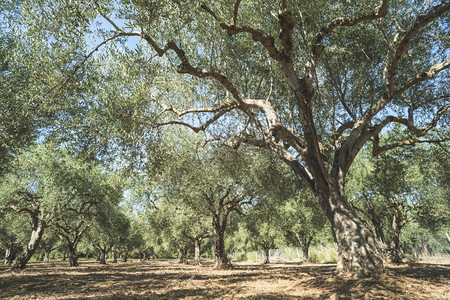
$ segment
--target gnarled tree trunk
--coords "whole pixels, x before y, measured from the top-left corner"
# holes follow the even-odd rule
[[[343,192],[343,187],[331,186],[329,195],[324,197],[319,197],[319,201],[332,225],[334,232],[338,248],[337,258],[338,256],[337,269],[338,275],[342,276],[355,278],[370,277],[376,277],[381,274],[383,267],[383,260],[377,251],[375,238],[372,232],[362,220],[358,218],[350,206]]]
[[[20,256],[15,259],[11,269],[24,269],[26,265],[32,256],[35,252],[43,235],[45,226],[45,222],[38,217],[39,211],[37,208],[33,217],[33,225],[32,230],[31,237],[26,249]]]

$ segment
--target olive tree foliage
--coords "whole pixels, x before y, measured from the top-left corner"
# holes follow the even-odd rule
[[[30,233],[28,245],[23,245],[24,250],[22,254],[16,258],[12,268],[24,268],[36,250],[45,231],[49,230],[58,235],[68,248],[70,264],[76,266],[76,246],[82,234],[90,224],[90,218],[112,203],[112,197],[114,188],[107,180],[103,170],[73,157],[65,150],[56,148],[52,143],[35,146],[17,156],[10,164],[7,172],[0,184],[0,210],[9,214],[14,212],[27,216]],[[19,228],[18,232],[8,232],[13,235],[19,235],[21,231]]]
[[[368,158],[367,151],[361,153],[353,167],[349,176],[348,189],[352,205],[359,214],[368,221],[374,230],[378,246],[390,261],[400,263],[405,254],[401,246],[403,228],[412,222],[422,224],[423,230],[436,231],[447,224],[449,201],[445,195],[448,191],[448,184],[442,181],[442,177],[447,177],[443,168],[448,167],[448,163],[439,161],[439,152],[445,149],[441,147],[428,147],[422,146],[408,152],[396,150],[383,154],[373,159]]]
[[[97,110],[107,117],[109,113],[118,115],[121,121],[131,122],[125,132],[150,132],[152,128],[170,124],[185,126],[196,132],[204,131],[209,139],[220,141],[235,148],[245,144],[268,149],[277,154],[309,187],[332,225],[338,246],[338,273],[355,277],[378,275],[382,269],[382,260],[377,251],[373,234],[350,207],[345,194],[345,178],[354,159],[364,145],[370,141],[375,155],[399,147],[409,147],[421,143],[442,140],[433,130],[436,126],[446,126],[448,104],[448,14],[450,4],[445,1],[374,0],[340,1],[319,0],[300,3],[288,0],[260,1],[105,1],[23,1],[22,31],[25,59],[32,69],[42,71],[50,92],[45,96],[65,109],[60,121],[78,120],[71,117],[74,112],[66,103],[89,114]],[[394,123],[402,126],[402,134],[391,140],[380,141],[380,132],[392,130]],[[90,123],[79,120],[84,126],[101,125],[103,118],[88,118]],[[140,44],[134,49],[126,48],[124,40],[137,38]],[[94,39],[90,30],[97,30]]]
[[[128,236],[130,232],[130,222],[126,214],[123,213],[117,205],[114,205],[107,207],[100,213],[96,214],[90,227],[89,228],[87,236],[90,242],[98,251],[100,264],[106,264],[107,255],[112,249],[112,262],[117,262],[117,253],[120,248],[125,245]]]
[[[8,28],[7,24],[14,21],[17,17],[17,10],[13,3],[2,2],[0,5],[0,107],[0,175],[2,175],[9,160],[13,158],[15,153],[25,146],[30,144],[34,137],[37,118],[38,104],[31,99],[34,91],[32,80],[25,66],[19,61],[15,61],[14,53],[17,47],[14,38],[13,32]]]
[[[326,223],[326,216],[315,201],[311,201],[313,196],[304,186],[299,192],[298,195],[292,197],[279,208],[280,220],[280,225],[289,244],[299,246],[302,250],[302,262],[309,262],[309,249],[316,237],[325,236],[329,233],[329,227]]]

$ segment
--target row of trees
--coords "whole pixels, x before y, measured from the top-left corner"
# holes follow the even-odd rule
[[[162,149],[167,159],[164,169],[149,163],[146,174],[137,178],[132,185],[100,167],[80,159],[63,148],[57,148],[52,144],[43,144],[18,153],[3,176],[0,188],[2,215],[0,219],[1,228],[0,245],[5,254],[5,263],[15,268],[23,268],[39,247],[43,262],[47,261],[51,251],[57,250],[67,256],[70,267],[78,265],[77,249],[80,243],[84,254],[98,253],[99,263],[106,263],[106,256],[111,251],[112,261],[116,263],[118,252],[126,262],[130,251],[135,255],[152,255],[170,258],[177,251],[180,262],[187,262],[187,252],[194,253],[194,264],[199,264],[202,251],[215,257],[215,268],[231,267],[230,255],[261,249],[265,252],[265,263],[269,263],[269,249],[290,245],[302,248],[304,263],[309,260],[309,248],[312,243],[331,244],[334,238],[325,216],[306,187],[298,184],[292,173],[269,152],[247,148],[237,150],[214,146],[202,146],[192,142],[196,138],[185,131],[185,138],[174,144],[169,136]],[[375,232],[378,246],[389,261],[401,262],[405,254],[405,245],[412,236],[401,238],[402,229],[413,224],[430,233],[448,229],[448,161],[443,148],[435,147],[424,161],[422,151],[431,150],[419,148],[411,154],[400,152],[374,159],[363,151],[350,173],[348,185],[351,205]],[[123,194],[123,186],[131,187]]]
[[[312,210],[318,204],[330,224],[338,250],[337,273],[354,277],[377,276],[383,269],[383,258],[379,248],[397,258],[398,232],[412,218],[428,216],[431,223],[436,225],[434,214],[448,211],[448,197],[434,205],[416,205],[426,190],[446,188],[447,177],[429,182],[430,176],[424,176],[425,187],[412,190],[412,185],[420,186],[420,179],[406,179],[391,189],[389,175],[405,178],[413,169],[416,156],[399,152],[389,156],[388,152],[425,144],[443,146],[441,160],[445,163],[448,146],[448,25],[450,5],[447,1],[374,0],[297,2],[289,0],[210,1],[184,0],[148,1],[40,1],[29,0],[1,2],[1,149],[2,186],[15,180],[8,162],[19,160],[18,149],[50,141],[102,171],[113,169],[132,176],[158,196],[149,195],[149,202],[169,198],[175,208],[190,202],[195,215],[213,214],[215,253],[221,258],[222,237],[234,212],[250,205],[257,207],[262,200],[282,198],[293,191],[299,199],[304,199],[303,186],[307,187],[315,200],[304,200]],[[272,184],[286,187],[284,195],[272,195],[263,182],[274,159],[261,160],[262,167],[243,172],[252,165],[245,159],[233,169],[229,163],[216,166],[216,172],[193,172],[197,176],[183,177],[183,166],[172,166],[173,151],[180,149],[184,131],[169,131],[180,126],[199,134],[206,144],[218,143],[247,153],[247,147],[269,151],[290,170],[290,176],[274,177]],[[26,181],[20,194],[27,207],[8,204],[31,215],[33,235],[24,257],[28,257],[46,224],[58,222],[52,213],[60,208],[40,204],[46,200]],[[346,186],[359,153],[371,147],[374,156],[385,154],[373,167],[382,177],[373,174],[366,178],[373,186],[362,185]],[[215,148],[211,146],[202,156],[189,155],[185,164],[207,169]],[[209,188],[207,173],[220,174],[231,178]],[[86,200],[85,191],[73,187],[60,193],[70,201],[70,192]],[[421,162],[437,147],[429,146],[416,153]],[[197,198],[207,202],[207,212],[195,211]],[[393,237],[391,241],[379,224],[392,224]],[[187,189],[188,183],[198,177],[202,186],[197,190]],[[299,200],[294,204],[293,219],[304,202]],[[50,189],[47,196],[55,200],[57,193]],[[227,260],[217,259],[218,266],[227,264]]]

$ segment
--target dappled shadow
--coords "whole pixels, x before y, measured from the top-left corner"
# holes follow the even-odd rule
[[[410,298],[411,289],[404,286],[431,284],[433,280],[444,294],[449,277],[450,266],[405,266],[388,268],[388,272],[379,279],[347,280],[335,277],[335,264],[320,265],[316,264],[286,263],[277,263],[265,265],[257,264],[235,264],[232,270],[214,270],[209,262],[199,266],[179,264],[173,261],[147,261],[101,265],[94,262],[82,262],[79,267],[73,268],[59,262],[51,264],[33,263],[26,270],[14,273],[4,268],[0,268],[0,299],[16,298],[57,299],[78,299],[82,298],[101,299],[254,299],[325,299],[333,298],[346,299],[369,299]],[[418,299],[427,299],[419,294]]]

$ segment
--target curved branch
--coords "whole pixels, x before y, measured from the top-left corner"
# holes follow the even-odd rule
[[[277,61],[281,62],[286,59],[282,52],[279,51],[275,45],[275,41],[274,37],[267,33],[261,30],[256,29],[249,26],[236,26],[236,24],[231,25],[226,23],[215,14],[205,3],[201,3],[200,7],[214,18],[218,22],[220,27],[226,31],[229,36],[232,36],[239,33],[249,33],[252,37],[253,40],[260,43],[267,49],[270,56]],[[235,12],[237,15],[237,11],[235,8]]]
[[[404,85],[400,87],[396,87],[393,92],[393,96],[396,96],[401,94],[409,88],[418,83],[427,80],[432,79],[440,72],[448,68],[450,68],[450,60],[448,60],[441,63],[432,66],[428,71],[420,73],[413,77],[408,80]]]
[[[328,34],[332,32],[335,28],[339,27],[348,26],[353,26],[364,21],[368,21],[377,19],[385,16],[388,12],[388,0],[381,0],[380,5],[376,8],[375,12],[365,15],[349,18],[337,18],[333,20],[321,29],[315,36],[313,40],[313,45],[306,67],[307,74],[312,75],[315,71],[315,66],[316,66],[324,47],[323,41]]]
[[[450,10],[450,3],[446,2],[448,3],[443,3],[432,8],[427,14],[418,16],[414,24],[400,36],[400,33],[396,35],[393,42],[397,45],[394,52],[389,56],[388,61],[385,67],[384,72],[386,91],[388,98],[393,97],[394,93],[395,85],[395,79],[394,79],[399,62],[402,56],[405,52],[410,41],[413,36],[422,28],[444,14]]]
[[[412,133],[418,137],[421,137],[427,134],[431,129],[435,127],[442,116],[450,107],[450,102],[449,102],[438,110],[435,115],[432,121],[423,128],[417,128],[412,121],[403,118],[392,116],[387,116],[379,125],[375,126],[374,135],[378,135],[382,130],[386,126],[391,123],[397,123],[402,124],[408,128]]]

